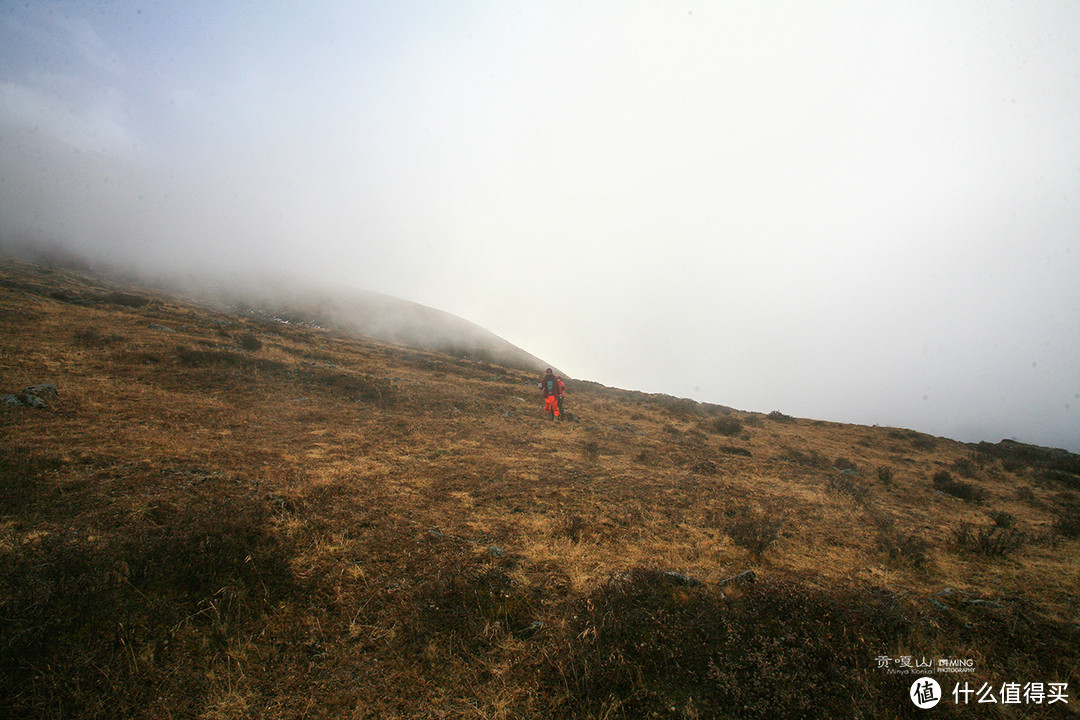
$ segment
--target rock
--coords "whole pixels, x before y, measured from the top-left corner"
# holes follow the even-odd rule
[[[666,571],[664,575],[679,585],[695,587],[702,584],[700,580],[674,571]]]
[[[58,392],[55,385],[48,383],[43,383],[26,387],[19,393],[0,396],[0,403],[18,407],[28,407],[38,409],[50,409],[50,401],[58,400]]]
[[[736,582],[754,583],[756,579],[756,573],[752,570],[746,570],[719,582],[718,585],[722,586]]]
[[[29,386],[23,389],[21,393],[38,397],[47,400],[58,400],[58,391],[55,385],[48,383],[42,383]]]
[[[169,333],[175,333],[176,331],[172,328],[160,324],[150,323],[149,328],[153,330]]]

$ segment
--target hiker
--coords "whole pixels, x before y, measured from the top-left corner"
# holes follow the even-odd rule
[[[557,406],[559,415],[563,414],[563,401],[567,392],[567,388],[565,383],[560,375],[556,375],[557,395]]]
[[[555,376],[551,368],[547,368],[546,373],[540,384],[542,395],[545,401],[544,410],[551,416],[553,420],[558,419],[560,415],[558,385],[558,380]]]

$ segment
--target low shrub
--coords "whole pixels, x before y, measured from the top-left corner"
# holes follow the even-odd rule
[[[1006,528],[998,526],[985,526],[979,527],[967,522],[963,522],[953,530],[953,535],[956,546],[962,551],[975,553],[991,557],[1002,557],[1023,546],[1028,540],[1027,536],[1014,528]]]
[[[861,504],[866,502],[869,494],[869,487],[863,483],[855,474],[840,473],[828,478],[827,487],[834,492],[844,495]]]
[[[1011,528],[1016,526],[1016,518],[1010,513],[1005,511],[998,510],[989,512],[988,515],[996,527],[1005,528]]]
[[[117,335],[103,335],[95,327],[90,327],[83,330],[76,331],[72,336],[72,340],[77,346],[88,349],[98,349],[110,346],[118,343],[124,340],[123,336]]]
[[[950,472],[942,470],[934,474],[932,479],[934,488],[941,492],[960,499],[971,502],[981,502],[986,494],[982,490],[968,483],[954,479]]]
[[[1057,516],[1053,524],[1053,532],[1057,535],[1073,539],[1080,537],[1080,507],[1073,506],[1065,509]]]
[[[917,568],[923,567],[927,564],[928,554],[931,544],[925,538],[920,535],[898,532],[892,527],[878,534],[878,545],[889,557],[896,564],[907,565]]]
[[[718,417],[713,422],[710,429],[714,432],[723,436],[732,437],[741,433],[743,429],[742,423],[737,419],[733,417]]]
[[[779,536],[779,531],[783,524],[783,520],[776,518],[770,518],[760,514],[743,513],[728,525],[727,534],[734,544],[749,551],[756,557],[760,558],[767,549]]]
[[[829,466],[828,460],[814,449],[807,453],[788,447],[787,446],[784,451],[777,459],[783,461],[789,462],[807,467],[818,468],[825,468]]]
[[[253,333],[247,332],[236,337],[235,340],[238,346],[245,350],[253,352],[261,349],[263,345],[262,341]]]
[[[956,472],[963,477],[968,478],[974,477],[976,468],[975,463],[969,458],[963,457],[955,460],[952,465]]]

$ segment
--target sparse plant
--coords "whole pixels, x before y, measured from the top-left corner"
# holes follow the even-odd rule
[[[857,476],[851,474],[839,473],[829,478],[827,484],[828,488],[833,491],[846,496],[850,498],[857,503],[861,504],[866,502],[869,494],[869,487],[861,482]]]
[[[1008,528],[996,526],[977,526],[968,522],[963,522],[953,530],[954,542],[960,550],[979,554],[991,557],[1003,557],[1024,545],[1028,539],[1026,535],[1014,528]]]
[[[600,454],[600,448],[599,443],[595,440],[590,439],[583,443],[583,454],[588,461],[595,462],[598,458]]]
[[[996,510],[988,513],[988,515],[996,527],[1003,528],[1011,528],[1016,526],[1016,518],[1011,513],[1000,510]]]
[[[767,418],[775,422],[788,423],[794,423],[794,418],[777,410],[773,411],[769,412]]]
[[[883,484],[890,485],[893,483],[894,477],[893,468],[886,466],[879,466],[877,469],[877,476],[879,481]]]

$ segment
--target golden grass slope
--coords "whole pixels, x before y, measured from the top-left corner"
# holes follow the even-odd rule
[[[1077,524],[1080,476],[1000,459],[967,445],[902,429],[854,426],[754,413],[572,381],[567,406],[576,420],[553,424],[543,416],[533,375],[482,361],[391,345],[337,331],[225,312],[73,272],[3,261],[0,265],[0,393],[47,381],[60,391],[50,410],[0,405],[1,711],[11,717],[326,718],[906,717],[919,712],[906,697],[913,677],[882,668],[883,658],[972,659],[972,683],[1068,683],[1069,703],[979,706],[978,717],[1072,717],[1079,706]],[[974,716],[950,699],[933,712],[946,716]],[[757,582],[722,582],[750,568]],[[937,675],[947,692],[959,676]]]

